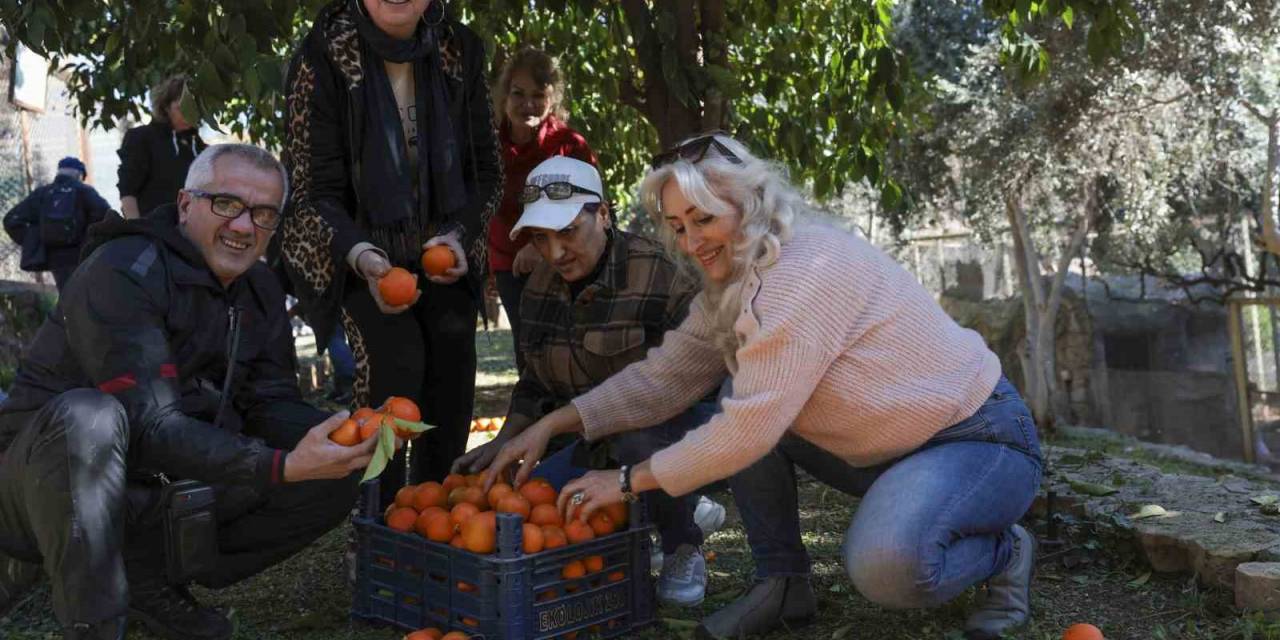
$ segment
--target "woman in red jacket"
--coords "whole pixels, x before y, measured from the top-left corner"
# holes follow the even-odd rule
[[[556,60],[541,50],[526,46],[516,52],[506,63],[493,90],[505,178],[501,203],[488,228],[488,258],[500,299],[511,325],[517,368],[523,370],[523,358],[517,345],[520,317],[519,304],[526,277],[541,258],[526,239],[510,240],[508,235],[523,210],[518,197],[531,170],[549,157],[560,155],[572,157],[596,165],[597,159],[583,136],[566,124],[567,113],[563,107],[564,82]]]

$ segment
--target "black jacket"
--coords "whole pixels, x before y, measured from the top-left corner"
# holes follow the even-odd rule
[[[21,361],[15,385],[0,410],[0,451],[6,449],[20,423],[5,416],[33,411],[58,394],[74,388],[97,387],[120,400],[130,420],[128,459],[130,470],[144,470],[213,483],[244,483],[264,488],[282,480],[283,453],[239,432],[247,424],[260,433],[274,415],[312,411],[317,424],[327,416],[302,404],[297,382],[292,333],[279,283],[264,263],[258,263],[224,290],[207,266],[197,248],[178,233],[176,206],[170,204],[139,220],[109,220],[92,228],[84,262],[69,282],[51,317],[44,322]],[[238,333],[227,401],[216,424],[227,374],[231,337]]]
[[[282,159],[291,174],[290,213],[277,237],[285,270],[317,333],[318,344],[325,344],[332,333],[348,280],[347,254],[357,243],[369,241],[367,214],[358,199],[363,126],[363,74],[360,41],[348,0],[337,0],[320,11],[312,29],[292,60],[286,87],[286,128]],[[466,185],[466,205],[449,220],[445,220],[437,232],[460,227],[469,268],[468,281],[478,300],[487,265],[486,228],[501,196],[501,159],[492,117],[491,98],[485,78],[486,67],[483,44],[473,31],[447,17],[448,33],[440,42],[447,80],[450,117],[461,152],[463,178]],[[398,264],[417,271],[421,268],[415,264]]]
[[[167,123],[154,122],[128,130],[118,151],[121,160],[118,171],[118,189],[121,197],[132,196],[137,199],[139,214],[147,214],[159,206],[176,203],[178,191],[183,187],[189,167],[197,155],[207,147],[194,128],[176,133]]]
[[[6,232],[13,241],[21,247],[20,268],[26,271],[47,271],[76,265],[79,259],[80,248],[87,236],[87,227],[102,220],[110,210],[109,204],[90,186],[71,176],[57,175],[53,183],[40,187],[20,202],[4,216],[3,225]],[[39,229],[41,210],[45,203],[45,196],[53,187],[70,184],[77,189],[77,206],[80,216],[78,223],[80,239],[75,245],[59,247],[46,247],[41,240]]]

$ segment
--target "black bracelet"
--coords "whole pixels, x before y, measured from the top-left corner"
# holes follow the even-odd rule
[[[629,503],[634,502],[637,498],[632,489],[631,480],[631,475],[632,467],[629,465],[622,465],[619,480],[623,501]]]

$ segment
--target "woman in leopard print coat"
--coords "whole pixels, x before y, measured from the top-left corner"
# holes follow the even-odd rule
[[[485,228],[501,194],[501,168],[485,76],[486,65],[483,44],[471,30],[451,18],[439,0],[336,0],[321,11],[309,35],[294,55],[287,82],[286,131],[283,159],[290,173],[292,212],[278,237],[283,266],[317,334],[318,344],[325,344],[336,322],[341,321],[356,359],[355,405],[376,406],[392,395],[412,398],[422,407],[424,420],[439,427],[416,442],[411,464],[414,481],[441,478],[465,447],[474,396],[475,368],[474,330],[486,264]],[[392,266],[404,267],[419,276],[420,297],[409,305],[389,306],[377,292],[376,281]],[[441,243],[453,249],[458,266],[440,277],[423,274],[419,259],[424,247]],[[383,477],[384,500],[393,495],[403,477],[404,452]]]

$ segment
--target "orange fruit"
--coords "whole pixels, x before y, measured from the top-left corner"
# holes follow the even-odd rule
[[[388,305],[397,306],[409,304],[413,301],[417,291],[417,285],[416,280],[410,272],[400,267],[392,267],[383,277],[378,280],[378,291],[382,298]]]
[[[415,531],[432,541],[448,543],[456,531],[449,514],[442,507],[430,506],[420,514],[415,522]]]
[[[565,532],[559,526],[551,525],[543,525],[544,549],[548,550],[557,548],[567,546],[568,542]]]
[[[466,486],[473,487],[483,487],[484,477],[484,473],[475,473],[464,476]]]
[[[441,640],[469,640],[469,636],[461,631],[452,631],[442,636]]]
[[[351,415],[351,419],[355,420],[359,424],[363,425],[368,419],[377,416],[376,411],[369,407],[360,407]]]
[[[415,493],[417,489],[417,485],[406,485],[398,490],[395,496],[395,503],[397,507],[412,507]]]
[[[422,253],[421,262],[424,271],[428,274],[434,276],[443,276],[447,270],[453,268],[456,264],[456,260],[452,250],[444,245],[434,245]]]
[[[613,521],[607,513],[602,510],[596,510],[589,518],[587,522],[597,537],[608,535],[614,532],[616,528]]]
[[[394,396],[390,396],[385,401],[380,411],[391,414],[395,417],[406,421],[417,422],[421,420],[421,413],[416,403],[410,399],[404,397]]]
[[[522,551],[527,554],[537,553],[543,550],[545,543],[543,531],[541,527],[535,524],[527,523],[522,523]]]
[[[477,587],[469,583],[462,581],[458,581],[456,585],[458,591],[465,593],[477,591]]]
[[[538,602],[544,602],[548,601],[553,600],[559,596],[555,590],[547,590],[537,594],[535,600]]]
[[[454,488],[448,495],[448,503],[451,507],[464,502],[475,505],[478,510],[485,510],[489,507],[482,489],[478,487],[467,486]]]
[[[461,549],[465,549],[465,545],[462,538],[460,534],[456,534],[450,541],[450,546]]]
[[[347,419],[342,422],[338,428],[329,434],[329,439],[337,444],[348,447],[361,443],[359,426],[353,419]]]
[[[548,504],[555,504],[557,497],[556,491],[549,482],[542,478],[532,478],[519,487],[519,493],[528,500],[531,505]]]
[[[433,481],[430,481],[419,484],[413,498],[413,508],[423,511],[432,506],[444,508],[448,505],[447,499],[447,495],[443,488],[439,483]]]
[[[377,435],[381,426],[381,419],[375,420],[367,420],[359,424],[359,437],[361,442]]]
[[[496,482],[489,490],[486,496],[490,505],[497,505],[503,496],[513,493],[514,489],[508,484],[504,482]]]
[[[461,617],[461,623],[467,626],[474,627],[478,626],[478,622],[475,618],[465,617]]]
[[[714,562],[717,558],[716,552],[712,550],[709,550],[704,553],[704,560],[708,563]]]
[[[450,519],[454,526],[459,528],[469,519],[479,513],[479,509],[473,504],[467,502],[463,502],[454,506],[450,512]]]
[[[594,532],[590,526],[581,520],[575,519],[565,525],[564,530],[569,543],[572,544],[579,544],[593,539],[596,537]]]
[[[528,520],[530,516],[531,507],[527,499],[520,495],[512,493],[508,495],[503,496],[495,506],[496,511],[501,512],[519,514],[523,519]]]
[[[603,570],[604,566],[604,560],[602,556],[598,555],[591,555],[584,558],[583,563],[588,573],[595,573]]]
[[[606,505],[602,508],[613,522],[617,530],[625,529],[629,519],[629,506],[625,503],[620,502]]]
[[[454,488],[461,486],[465,486],[465,477],[459,474],[452,473],[447,475],[441,483],[447,495]]]
[[[563,522],[555,504],[539,504],[532,507],[529,522],[539,525],[549,525],[562,526]]]
[[[466,520],[462,525],[460,532],[467,550],[479,554],[492,554],[496,546],[496,521],[493,516],[495,512],[485,512],[474,516]]]
[[[387,526],[396,530],[406,532],[413,530],[418,516],[417,512],[411,508],[397,507],[388,516],[386,520]]]
[[[404,636],[402,640],[441,640],[443,636],[443,632],[436,628],[432,627],[428,627],[420,630],[414,631]]]
[[[563,579],[572,579],[584,577],[587,572],[586,568],[582,561],[574,560],[564,564],[561,575]]]
[[[1092,624],[1084,623],[1080,623],[1070,626],[1064,633],[1063,640],[1105,640],[1103,635],[1100,629]]]
[[[609,573],[606,577],[608,582],[617,582],[622,581],[625,577],[625,573],[620,570]]]

